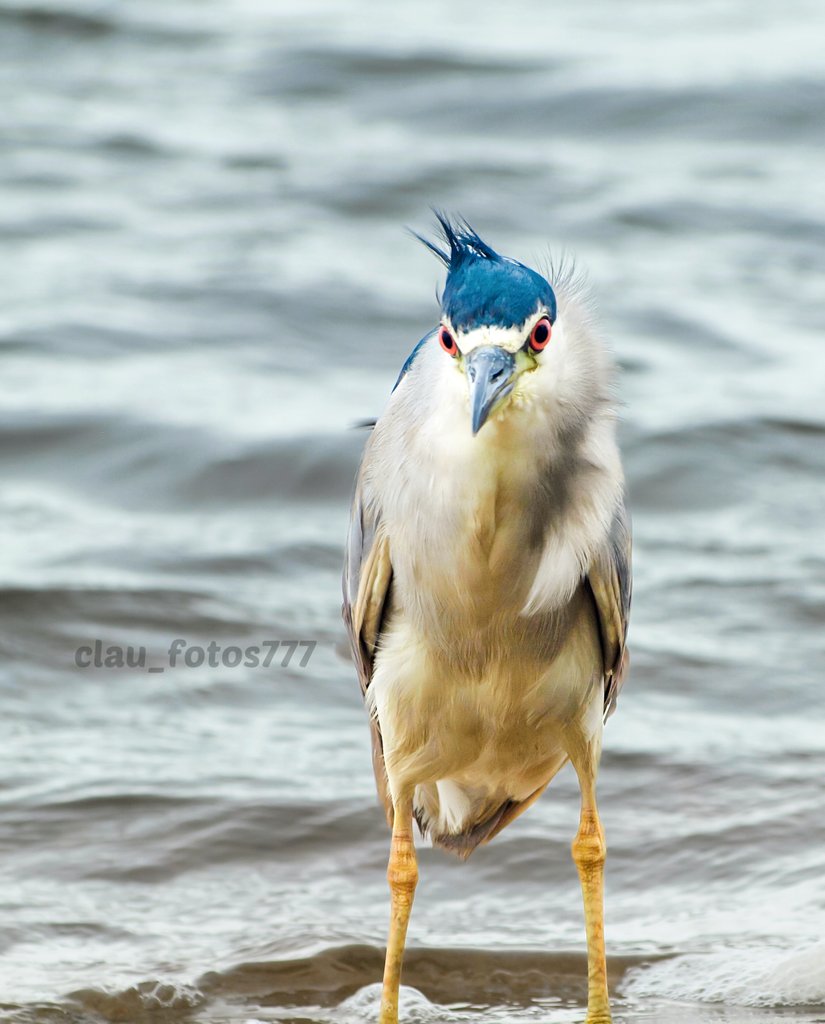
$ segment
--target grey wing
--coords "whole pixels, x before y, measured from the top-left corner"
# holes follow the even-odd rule
[[[363,483],[363,463],[357,479],[351,512],[343,578],[343,601],[342,614],[348,633],[362,693],[366,694],[372,678],[375,654],[386,614],[389,608],[392,574],[388,540],[382,528],[380,512],[369,500]],[[392,803],[388,790],[380,726],[375,717],[370,716],[373,765],[378,791],[385,808],[388,821],[392,821]]]
[[[587,579],[596,605],[603,653],[605,678],[604,689],[604,712],[605,720],[615,709],[618,695],[629,665],[629,654],[626,647],[626,642],[632,586],[631,551],[632,547],[629,517],[623,500],[615,514],[607,542],[591,566]]]

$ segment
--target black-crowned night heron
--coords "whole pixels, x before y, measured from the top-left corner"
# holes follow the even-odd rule
[[[625,641],[631,589],[630,537],[610,393],[611,364],[597,336],[580,290],[569,274],[551,282],[522,264],[499,255],[466,224],[439,217],[446,249],[423,240],[448,268],[440,325],[416,345],[366,446],[356,484],[344,577],[344,612],[363,693],[370,710],[375,776],[392,831],[388,876],[391,892],[391,915],[380,1016],[380,1024],[397,1024],[401,961],[418,872],[412,833],[412,818],[433,843],[465,858],[530,806],[569,758],[577,774],[581,793],[580,825],[572,846],[583,893],[588,953],[588,1024],[610,1022],[603,929],[603,868],[606,850],[595,793],[604,722],[614,707],[626,664]]]

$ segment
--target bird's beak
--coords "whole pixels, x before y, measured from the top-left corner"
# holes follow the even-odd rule
[[[468,380],[470,401],[472,432],[474,437],[484,424],[496,403],[512,391],[515,372],[515,355],[497,346],[482,346],[470,351],[465,357],[465,368]]]

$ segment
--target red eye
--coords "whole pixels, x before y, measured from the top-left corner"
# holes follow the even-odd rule
[[[530,348],[535,352],[543,350],[547,345],[550,340],[552,329],[550,321],[547,317],[543,317],[536,323],[531,332],[529,343]]]
[[[439,331],[439,338],[442,348],[449,354],[453,356],[457,355],[458,349],[456,341],[450,331],[442,325]]]

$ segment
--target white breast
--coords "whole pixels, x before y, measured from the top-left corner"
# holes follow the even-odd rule
[[[403,463],[394,467],[383,485],[383,514],[390,542],[391,555],[400,602],[420,618],[422,626],[438,628],[433,620],[446,616],[459,622],[484,621],[495,607],[500,614],[509,603],[515,616],[525,604],[538,564],[538,550],[529,541],[530,518],[524,512],[536,490],[535,463],[525,451],[522,436],[515,423],[488,422],[476,438],[469,433],[467,410],[450,406],[428,421],[410,438]]]

